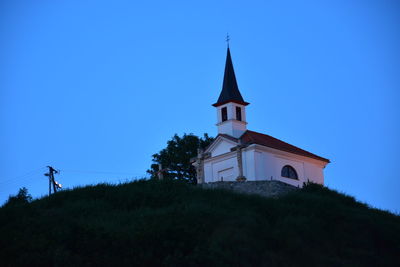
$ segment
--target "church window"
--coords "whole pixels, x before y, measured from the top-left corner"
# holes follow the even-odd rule
[[[298,177],[297,173],[294,168],[288,165],[287,165],[283,167],[281,171],[281,176],[284,177],[294,179],[298,179]]]
[[[224,107],[221,109],[222,121],[223,122],[227,120],[227,107]]]
[[[236,118],[238,121],[242,121],[241,107],[236,107]]]

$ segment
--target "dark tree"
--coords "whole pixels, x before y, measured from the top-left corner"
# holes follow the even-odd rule
[[[32,201],[32,196],[28,193],[28,189],[24,187],[22,187],[21,189],[20,187],[18,194],[13,196],[11,194],[8,199],[4,205],[5,206],[17,205],[22,204],[28,203]]]
[[[146,171],[151,175],[151,178],[158,178],[159,164],[162,164],[162,171],[164,179],[183,180],[195,184],[196,182],[196,173],[195,168],[190,164],[190,159],[196,157],[198,148],[204,149],[215,139],[206,134],[202,137],[199,137],[192,134],[185,134],[181,137],[176,134],[167,143],[167,147],[163,149],[158,153],[153,155],[151,169]]]

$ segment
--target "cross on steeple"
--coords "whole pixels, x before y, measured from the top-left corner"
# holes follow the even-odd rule
[[[226,39],[227,45],[229,48],[229,45],[230,37],[228,33],[227,32]]]

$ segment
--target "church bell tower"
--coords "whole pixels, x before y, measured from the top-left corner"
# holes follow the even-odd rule
[[[246,115],[245,108],[249,103],[244,101],[238,88],[231,57],[229,46],[228,45],[227,52],[226,62],[222,90],[219,97],[217,102],[213,105],[217,110],[217,118],[218,134],[226,134],[235,138],[239,138],[247,129]]]

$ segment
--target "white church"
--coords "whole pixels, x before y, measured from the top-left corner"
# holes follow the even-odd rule
[[[198,184],[229,181],[254,181],[277,180],[300,188],[307,181],[324,185],[324,177],[323,170],[330,161],[326,159],[292,145],[268,135],[248,130],[246,118],[246,106],[250,104],[244,101],[237,84],[229,48],[228,46],[222,90],[217,102],[213,104],[217,112],[217,120],[218,134],[213,143],[204,151],[199,150],[196,160],[193,164],[196,168],[197,174],[197,180]]]

